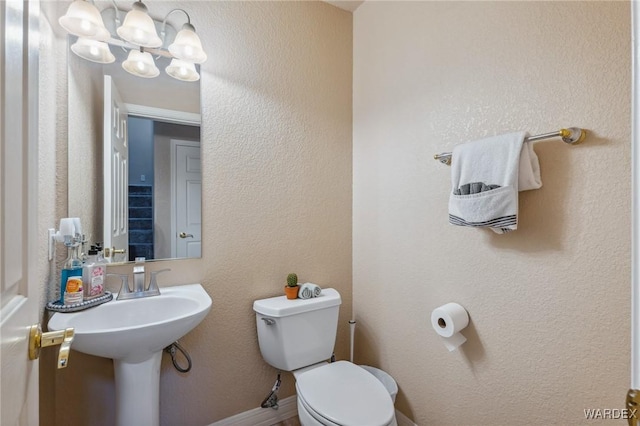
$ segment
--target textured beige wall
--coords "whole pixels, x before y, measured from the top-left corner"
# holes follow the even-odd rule
[[[68,164],[68,208],[67,213],[69,217],[81,217],[83,232],[91,243],[103,241],[103,221],[102,217],[103,201],[102,169],[103,159],[103,123],[104,111],[103,102],[104,82],[99,65],[83,59],[66,50],[68,67],[67,82],[68,92],[67,113],[70,118],[68,126],[68,140],[73,142],[67,146]],[[85,63],[91,64],[92,68],[86,67]]]
[[[421,425],[552,425],[585,423],[584,408],[624,408],[629,371],[630,203],[630,7],[628,2],[365,2],[354,14],[354,176],[353,285],[354,311],[358,321],[356,361],[381,366],[399,381],[398,408]],[[451,171],[431,158],[463,141],[523,129],[537,135],[564,126],[582,126],[591,132],[582,146],[570,147],[558,142],[537,142],[544,188],[520,195],[520,222],[518,231],[505,235],[448,225],[447,207]],[[431,310],[451,300],[466,306],[472,320],[465,334],[469,340],[460,351],[449,353],[430,326]]]
[[[352,124],[352,14],[321,2],[181,2],[180,7],[188,10],[210,58],[202,67],[203,214],[203,259],[149,263],[147,271],[169,267],[173,270],[160,278],[161,285],[201,282],[214,301],[212,311],[200,326],[181,341],[193,357],[194,369],[185,375],[175,371],[165,355],[161,375],[161,417],[163,425],[203,425],[257,407],[270,390],[277,372],[263,361],[258,349],[252,301],[281,294],[287,272],[297,272],[301,280],[339,289],[343,299],[336,353],[341,359],[348,356],[348,320],[351,316]],[[52,372],[52,364],[42,363],[41,418],[45,425],[113,425],[113,373],[110,360],[72,352],[69,368]],[[145,1],[154,16],[164,16],[176,3]],[[66,212],[66,169],[58,170],[58,180],[64,172],[64,180],[56,183],[55,191],[64,192],[64,212],[56,211],[54,220]],[[293,395],[293,376],[286,374],[280,397]],[[43,226],[51,227],[52,205],[43,206]],[[53,151],[53,136],[41,145],[43,152]],[[110,267],[109,272],[131,272],[131,267]],[[66,93],[57,95],[60,110],[65,108]],[[42,112],[52,121],[57,110],[50,108]],[[57,132],[66,140],[66,128],[56,128]]]

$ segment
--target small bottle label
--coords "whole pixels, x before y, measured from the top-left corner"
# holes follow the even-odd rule
[[[89,292],[90,296],[98,296],[104,293],[104,278],[105,272],[103,266],[95,266],[91,274],[90,283],[90,287]]]
[[[83,299],[83,288],[82,281],[81,277],[76,276],[70,277],[67,280],[66,286],[64,294],[64,304],[67,305],[82,303]]]

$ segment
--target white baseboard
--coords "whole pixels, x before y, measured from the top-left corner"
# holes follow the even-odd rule
[[[409,418],[402,413],[400,411],[396,410],[396,419],[398,426],[417,426],[416,424],[412,422]]]
[[[259,407],[227,418],[211,424],[210,426],[270,426],[274,424],[291,418],[297,416],[297,397],[294,395],[278,401],[279,408],[275,410],[271,408],[263,408]]]
[[[208,426],[270,426],[276,423],[284,421],[293,417],[297,416],[297,397],[294,395],[279,401],[279,408],[276,410],[269,408],[256,408],[213,423]],[[396,409],[396,419],[398,426],[417,426],[406,416]]]

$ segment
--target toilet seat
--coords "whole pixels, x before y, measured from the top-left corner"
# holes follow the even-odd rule
[[[323,424],[331,426],[386,426],[392,423],[395,413],[391,397],[380,381],[367,371],[347,361],[338,361],[301,373],[297,378],[296,385],[298,397],[303,406],[308,410],[309,414]]]
[[[324,426],[342,426],[329,420],[315,412],[306,402],[303,397],[298,394],[298,406],[302,405],[306,415],[310,416],[318,424]],[[304,418],[304,416],[300,412],[300,408],[297,410],[299,411],[298,416],[302,423]]]

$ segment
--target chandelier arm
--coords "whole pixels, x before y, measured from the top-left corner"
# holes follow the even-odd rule
[[[161,37],[164,44],[165,40],[166,32],[165,32],[167,20],[170,15],[175,12],[182,12],[186,15],[188,24],[191,25],[190,18],[189,14],[183,9],[179,8],[177,8],[168,12],[164,19],[162,23],[161,32]]]
[[[120,18],[120,10],[119,10],[115,1],[116,0],[111,0],[111,2],[115,11],[115,18],[116,28],[121,25],[122,22]]]

